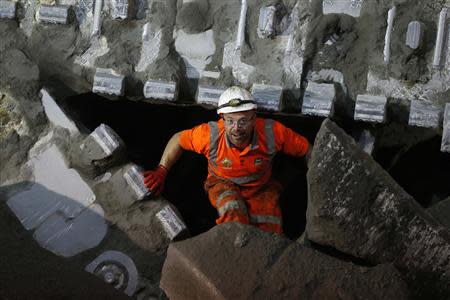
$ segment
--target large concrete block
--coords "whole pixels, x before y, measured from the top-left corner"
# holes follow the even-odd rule
[[[441,151],[444,152],[450,152],[450,102],[445,105],[444,117],[443,124],[443,130],[441,147]]]
[[[421,127],[434,128],[440,128],[440,123],[442,111],[439,107],[437,107],[431,103],[418,100],[412,100],[410,107],[410,112],[408,124]]]
[[[256,101],[258,106],[258,110],[280,111],[281,106],[282,97],[283,93],[283,89],[281,86],[277,86],[260,84],[253,84],[252,89],[252,94]]]
[[[368,122],[379,123],[384,123],[386,120],[386,112],[387,98],[383,96],[363,95],[358,95],[357,98],[355,107],[354,118],[356,120],[360,120]]]
[[[125,76],[116,73],[110,69],[97,68],[95,73],[93,85],[92,92],[96,93],[112,95],[118,96],[122,96],[124,91],[124,82]]]
[[[327,119],[323,124],[316,138],[307,174],[309,199],[308,203],[306,233],[309,239],[317,243],[333,247],[341,251],[374,263],[392,262],[403,272],[418,296],[429,295],[440,297],[450,294],[450,235],[425,213],[423,209],[396,182],[341,129],[334,123]]]
[[[336,97],[336,93],[335,89],[334,84],[317,83],[313,82],[309,82],[304,95],[302,107],[302,113],[308,115],[315,115],[317,116],[328,117],[332,115],[334,111],[334,104]]]
[[[0,19],[14,19],[16,16],[16,2],[10,1],[2,1],[4,0],[0,1]]]
[[[47,23],[62,24],[67,24],[69,20],[69,12],[70,6],[58,5],[49,5],[41,4],[39,9],[38,16],[39,21]]]
[[[232,222],[222,224],[199,236],[180,242],[173,243],[169,246],[160,284],[170,299],[335,299],[337,294],[346,299],[407,299],[406,287],[398,272],[391,265],[383,265],[372,268],[360,267],[325,255],[292,242],[278,235],[270,234],[253,227]]]

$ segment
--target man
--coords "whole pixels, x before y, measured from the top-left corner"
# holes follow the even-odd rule
[[[205,155],[208,160],[208,175],[204,185],[212,204],[218,212],[217,224],[234,221],[253,225],[263,230],[270,232],[282,233],[282,218],[278,201],[282,188],[280,184],[271,178],[272,160],[277,152],[282,151],[287,154],[300,157],[308,154],[310,149],[308,141],[302,136],[274,120],[257,118],[256,113],[257,106],[252,95],[246,90],[235,85],[226,90],[219,99],[217,113],[222,117],[219,121],[202,124],[190,129],[176,133],[169,141],[164,151],[159,165],[155,170],[144,172],[144,184],[157,195],[161,194],[167,173],[185,149]]]

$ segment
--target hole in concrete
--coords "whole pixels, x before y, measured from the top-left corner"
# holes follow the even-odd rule
[[[160,157],[167,142],[174,133],[218,118],[215,110],[192,105],[186,105],[152,104],[121,99],[116,101],[109,100],[92,93],[88,93],[67,98],[62,105],[78,126],[84,129],[89,133],[102,123],[109,125],[125,141],[129,160],[147,169],[153,168],[159,163]],[[207,161],[203,156],[190,152],[185,152],[168,175],[163,196],[177,206],[192,234],[197,235],[215,226],[216,211],[210,204],[206,194],[203,189],[203,184],[207,174]],[[304,229],[306,221],[305,217],[307,201],[306,176],[306,167],[303,159],[298,159],[284,155],[279,155],[275,158],[273,171],[274,176],[280,179],[285,185],[285,190],[281,197],[280,202],[284,218],[284,229],[286,236],[293,239],[299,237]],[[273,114],[259,114],[263,117],[268,117],[282,121],[287,126],[307,137],[309,141],[313,141],[322,121],[318,118],[310,118]]]
[[[450,187],[449,183],[450,173],[450,153],[445,153],[440,151],[441,141],[441,136],[437,136],[419,143],[410,149],[403,155],[398,160],[389,171],[390,174],[396,181],[408,193],[423,207],[428,207],[450,196]],[[384,149],[383,151],[385,156],[389,156],[396,152],[395,149]]]

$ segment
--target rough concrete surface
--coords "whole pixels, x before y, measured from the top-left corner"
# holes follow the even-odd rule
[[[163,270],[161,284],[170,299],[291,299],[295,298],[308,299],[408,299],[408,292],[399,272],[391,265],[381,265],[371,268],[358,266],[351,263],[346,263],[295,243],[277,235],[265,233],[252,227],[235,223],[220,224],[208,232],[191,239],[171,244]]]
[[[391,262],[405,273],[416,293],[430,294],[440,298],[450,293],[449,279],[450,273],[450,234],[432,218],[367,154],[341,129],[333,121],[325,120],[316,138],[308,173],[308,203],[306,232],[308,239],[323,245],[331,246],[341,251],[374,263],[384,263]],[[428,284],[435,286],[432,289]]]

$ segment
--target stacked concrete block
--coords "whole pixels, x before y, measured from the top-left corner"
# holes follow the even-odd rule
[[[0,1],[0,19],[14,19],[16,16],[16,12],[17,8],[16,6],[16,2],[10,1],[2,1],[4,0]]]
[[[212,105],[217,107],[218,106],[218,102],[221,95],[226,89],[212,86],[200,85],[199,84],[198,88],[196,100],[198,104],[207,104]]]
[[[164,208],[159,211],[156,215],[157,218],[161,223],[164,229],[170,240],[174,239],[183,233],[186,232],[187,228],[185,224],[182,220],[173,209],[170,205],[166,205]]]
[[[281,107],[281,103],[282,99],[283,89],[281,86],[277,86],[260,84],[253,84],[252,89],[252,94],[257,104],[259,110],[279,111]]]
[[[122,252],[109,250],[101,254],[85,267],[86,271],[95,275],[108,284],[130,296],[132,296],[136,291],[138,285],[139,275],[136,267],[132,259]]]
[[[406,36],[406,45],[412,49],[416,49],[420,48],[423,40],[424,26],[421,22],[417,21],[413,21],[409,23]]]
[[[260,9],[257,33],[260,38],[267,38],[273,35],[275,30],[274,28],[276,20],[276,7],[274,6],[265,6]]]
[[[358,95],[356,102],[354,115],[354,119],[368,122],[379,123],[384,123],[386,120],[386,112],[387,98],[383,96],[379,96],[369,95]]]
[[[410,112],[408,124],[410,125],[429,128],[433,128],[437,129],[440,125],[441,116],[442,110],[431,103],[426,102],[417,100],[412,100],[410,107]]]
[[[144,178],[142,174],[143,170],[136,165],[132,165],[128,168],[127,168],[123,174],[123,178],[124,178],[127,184],[133,191],[135,195],[136,200],[141,200],[151,195],[151,191],[148,190],[144,183]]]
[[[97,68],[95,73],[93,87],[91,92],[97,93],[118,96],[122,96],[124,91],[124,82],[125,76],[115,73],[112,69]]]
[[[358,17],[360,16],[361,8],[363,0],[323,0],[323,14],[347,14],[354,17]]]
[[[445,107],[444,116],[443,127],[443,131],[441,147],[441,151],[444,152],[449,152],[450,154],[450,103],[447,103]]]
[[[32,172],[33,180],[29,189],[18,193],[9,199],[7,203],[24,227],[28,230],[34,230],[34,237],[41,246],[59,255],[68,257],[97,246],[103,239],[106,234],[108,227],[103,217],[103,209],[95,203],[96,197],[92,190],[76,171],[67,167],[65,158],[56,145],[48,144],[42,149],[30,152],[32,157],[28,163]]]
[[[336,98],[336,93],[335,89],[334,84],[317,83],[313,82],[309,82],[304,95],[302,107],[302,112],[303,114],[320,116],[324,117],[328,117],[332,115],[334,108],[334,102]]]
[[[144,94],[145,98],[149,98],[153,99],[170,101],[172,102],[177,100],[178,92],[178,87],[175,81],[170,81],[166,82],[164,81],[150,80],[145,83],[144,88]]]
[[[39,21],[41,22],[57,24],[68,24],[69,20],[69,14],[70,6],[58,5],[49,5],[41,4],[39,9],[38,16]]]

